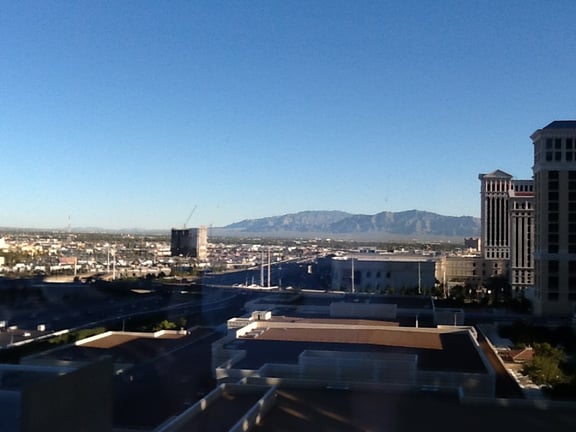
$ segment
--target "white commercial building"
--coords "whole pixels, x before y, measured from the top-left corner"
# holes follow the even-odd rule
[[[408,293],[416,294],[432,291],[435,285],[435,260],[424,256],[411,256],[405,255],[401,256],[369,254],[361,255],[360,254],[333,258],[331,266],[331,289],[338,291],[361,292],[380,292],[389,294]]]

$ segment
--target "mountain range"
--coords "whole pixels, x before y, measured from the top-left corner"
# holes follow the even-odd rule
[[[278,216],[244,220],[219,229],[225,231],[238,234],[291,235],[299,234],[306,236],[311,234],[318,235],[331,235],[346,238],[356,238],[360,239],[369,238],[377,239],[398,238],[415,238],[419,239],[458,238],[480,236],[480,219],[469,216],[446,216],[430,212],[415,210],[396,212],[385,211],[373,215],[353,214],[340,211],[306,211]]]
[[[305,211],[277,216],[243,220],[223,227],[211,227],[209,236],[260,237],[307,238],[326,237],[347,240],[373,240],[377,241],[400,240],[461,240],[465,237],[478,237],[480,233],[480,219],[469,216],[446,216],[426,211],[410,210],[409,211],[395,212],[384,211],[373,215],[353,214],[341,211]],[[166,235],[166,229],[108,229],[93,227],[75,227],[71,231],[77,233],[81,232],[123,234]],[[33,232],[54,231],[44,229],[0,228],[0,232],[27,231]],[[67,232],[67,228],[56,231]]]

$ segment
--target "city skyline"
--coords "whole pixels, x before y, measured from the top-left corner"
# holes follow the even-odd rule
[[[310,210],[340,210],[355,214],[416,209],[452,216],[481,216],[477,173],[502,169],[518,178],[532,178],[533,148],[529,135],[553,121],[574,118],[576,103],[567,90],[576,84],[576,61],[562,49],[576,43],[573,21],[576,5],[566,0],[550,3],[517,1],[472,3],[449,1],[427,4],[420,2],[241,2],[55,2],[0,2],[0,137],[3,175],[0,226],[39,228],[80,227],[167,229],[182,226],[193,207],[198,206],[188,225],[223,226],[234,222]]]

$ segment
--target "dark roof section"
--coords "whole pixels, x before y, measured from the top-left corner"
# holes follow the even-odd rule
[[[576,120],[558,120],[552,122],[543,128],[544,129],[576,129]]]
[[[467,334],[461,333],[448,333],[439,335],[443,349],[436,349],[395,346],[385,346],[366,343],[356,343],[301,341],[254,339],[236,339],[225,347],[229,349],[246,351],[246,356],[233,367],[240,369],[258,369],[267,363],[297,364],[299,355],[306,350],[321,350],[347,352],[370,352],[394,354],[412,354],[418,356],[418,369],[428,371],[453,371],[473,373],[486,373],[486,368],[481,358]]]
[[[488,178],[504,178],[511,179],[513,176],[499,169],[496,170],[490,173],[484,174],[479,174],[479,179]]]

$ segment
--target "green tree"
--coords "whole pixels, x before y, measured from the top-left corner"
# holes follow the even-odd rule
[[[172,330],[177,328],[177,327],[176,323],[167,320],[163,320],[157,324],[153,327],[153,331],[166,330]]]
[[[564,382],[566,378],[561,368],[561,363],[565,361],[566,357],[563,349],[552,347],[548,342],[534,344],[534,355],[533,360],[524,365],[522,372],[530,377],[533,382],[538,385],[552,386]]]

